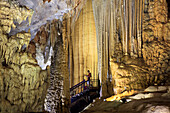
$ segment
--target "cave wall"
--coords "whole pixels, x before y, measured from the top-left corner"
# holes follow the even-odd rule
[[[59,18],[61,15],[57,17],[53,15],[51,18],[46,18],[47,14],[42,15],[41,10],[45,10],[40,6],[46,7],[50,6],[51,2],[41,4],[43,2],[37,1],[33,2],[33,1],[24,2],[20,1],[14,1],[4,2],[0,1],[0,26],[0,60],[1,64],[0,66],[1,74],[0,78],[1,82],[0,86],[1,90],[0,107],[0,112],[40,112],[44,110],[51,112],[69,112],[70,95],[69,90],[69,86],[68,59],[68,48],[66,47],[67,41],[64,36],[64,32],[63,23],[59,20],[50,20],[53,18]],[[72,6],[76,7],[74,11],[69,11],[73,18],[71,23],[76,20],[80,10],[86,1],[83,1],[83,4],[76,6],[79,1],[75,1]],[[33,12],[37,8],[33,6],[39,2],[41,3],[36,7],[41,7],[40,10]],[[66,4],[64,4],[60,2],[58,6]],[[62,12],[58,11],[58,14],[65,12],[66,10]],[[49,13],[50,17],[53,12],[53,11]],[[50,10],[44,11],[44,13],[52,10],[48,9]],[[70,1],[66,1],[69,5]],[[32,11],[28,8],[34,9]],[[52,63],[51,68],[49,65]],[[36,20],[39,19],[39,22]]]
[[[36,44],[34,43],[30,43],[31,35],[30,31],[28,29],[28,32],[23,31],[11,36],[7,34],[12,30],[10,29],[17,29],[18,25],[18,24],[22,24],[23,21],[27,19],[29,20],[29,23],[31,23],[31,19],[33,12],[33,11],[28,9],[24,7],[20,7],[17,5],[12,3],[4,2],[1,1],[0,4],[0,112],[4,113],[9,112],[7,113],[15,112],[13,113],[20,112],[26,112],[24,111],[31,112],[36,112],[43,111],[44,107],[44,102],[46,91],[48,84],[47,82],[49,73],[48,73],[47,69],[43,70],[41,68],[38,64],[35,58],[36,50]],[[38,41],[37,44],[39,43]]]
[[[161,0],[163,1],[158,0],[148,2],[149,5],[146,5],[147,3],[145,5],[146,9],[144,12],[144,16],[143,29],[143,48],[142,50],[143,54],[143,58],[146,64],[150,67],[149,70],[152,74],[152,76],[154,76],[155,81],[154,79],[155,84],[162,84],[166,83],[167,84],[170,82],[168,78],[169,78],[170,68],[169,64],[170,64],[169,58],[170,54],[170,43],[169,45],[170,39],[170,21],[168,17],[168,5],[166,1],[167,0]]]
[[[123,91],[123,90],[132,89],[142,89],[147,87],[151,85],[169,85],[170,82],[169,77],[169,52],[170,47],[169,42],[170,37],[169,32],[170,31],[169,26],[168,13],[168,9],[166,0],[162,0],[162,1],[158,0],[148,1],[146,0],[141,2],[143,7],[141,14],[142,14],[142,32],[141,50],[142,48],[141,54],[141,58],[139,57],[130,57],[125,56],[121,57],[120,62],[121,63],[115,63],[117,62],[113,59],[112,58],[111,64],[111,68],[114,80],[113,85],[114,83],[115,93],[119,93]]]
[[[168,9],[166,0],[161,1],[157,0],[152,1],[144,0],[110,0],[106,1],[102,0],[95,0],[93,1],[87,1],[88,7],[84,6],[76,22],[72,23],[73,18],[68,17],[65,21],[66,31],[64,38],[68,38],[69,57],[70,75],[70,86],[72,86],[80,81],[84,78],[80,76],[85,74],[87,65],[86,63],[88,59],[83,55],[86,55],[86,50],[92,50],[89,48],[94,46],[87,46],[85,45],[92,42],[85,42],[91,36],[97,38],[93,42],[97,43],[96,48],[97,46],[97,53],[93,54],[96,58],[95,59],[96,64],[91,66],[96,69],[95,75],[99,75],[99,79],[101,80],[102,90],[101,96],[107,96],[113,93],[113,85],[115,93],[119,93],[126,89],[141,89],[146,87],[150,85],[166,84],[170,81],[167,80],[169,71],[169,30]],[[93,12],[94,19],[90,20],[93,16],[89,15],[92,13],[86,13],[86,11]],[[91,8],[90,2],[92,2],[92,6],[93,10]],[[95,28],[93,23],[95,20]],[[91,34],[96,33],[96,36]],[[93,33],[89,32],[93,30]],[[94,75],[93,71],[91,75]]]
[[[101,76],[102,86],[102,92],[103,96],[109,95],[113,84],[115,93],[120,93],[125,90],[134,89],[141,89],[146,87],[150,85],[154,85],[167,84],[169,83],[169,66],[169,30],[168,9],[166,0],[155,0],[151,1],[147,0],[108,0],[107,2],[103,0],[93,0],[93,8],[96,28],[98,49],[98,56],[99,76]],[[109,84],[110,79],[112,85]]]

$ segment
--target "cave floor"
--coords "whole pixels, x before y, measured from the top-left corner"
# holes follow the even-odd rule
[[[91,105],[92,107],[82,112],[83,113],[141,113],[142,110],[145,113],[148,111],[153,111],[148,113],[159,113],[161,112],[154,112],[155,110],[157,111],[161,111],[162,109],[162,112],[161,113],[169,113],[170,110],[166,110],[170,108],[170,99],[164,98],[152,98],[150,99],[146,99],[138,100],[127,103],[122,103],[117,101],[116,103],[116,101],[112,102],[101,101]],[[168,106],[169,108],[166,107]],[[167,111],[169,112],[166,112]]]
[[[126,102],[124,103],[120,101],[102,101],[105,99],[96,99],[95,102],[90,104],[88,108],[81,112],[82,113],[170,113],[170,95],[169,90],[167,94],[167,92],[151,92],[142,94],[138,94],[134,96],[129,96],[129,97],[125,99],[128,100],[128,98],[132,97],[130,102]],[[151,96],[149,98],[149,95],[153,95]],[[140,97],[142,98],[139,98]],[[135,98],[137,99],[134,99]]]

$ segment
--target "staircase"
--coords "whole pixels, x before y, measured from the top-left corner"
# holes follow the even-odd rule
[[[86,81],[84,80],[70,88],[70,93],[71,103],[71,107],[70,109],[71,113],[77,113],[81,111],[97,97],[99,97],[100,87],[100,81],[97,79],[92,79],[90,80],[90,84],[89,86],[89,81]]]

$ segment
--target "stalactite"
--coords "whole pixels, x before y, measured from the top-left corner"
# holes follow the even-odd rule
[[[116,25],[117,27],[116,22],[116,0],[114,0],[113,3],[113,31],[114,35],[113,36],[114,42],[113,45],[114,43],[114,48],[117,48],[116,47]],[[114,54],[112,55],[115,55],[115,49],[114,50]]]
[[[139,5],[140,1],[141,0],[137,0],[137,52],[139,56],[140,45],[139,47],[140,41],[140,3]]]
[[[110,53],[109,57],[110,56],[114,54],[114,46],[115,46],[114,42],[114,38],[112,37],[114,37],[114,33],[113,28],[114,30],[113,25],[114,27],[113,14],[113,0],[111,0],[110,7],[110,29],[109,42],[110,42],[109,45],[109,55]]]
[[[135,24],[134,35],[135,33],[134,42],[134,49],[136,57],[138,54],[138,46],[137,43],[138,45],[137,40],[137,17],[138,13],[137,9],[138,9],[137,5],[137,1],[135,0]]]
[[[119,3],[120,7],[120,12],[121,24],[121,28],[122,36],[121,34],[122,38],[122,44],[123,50],[122,50],[124,54],[125,50],[125,44],[124,46],[125,38],[125,31],[124,18],[124,11],[122,11],[124,7],[123,2],[123,0],[121,0],[120,5]]]
[[[134,48],[133,50],[134,46],[134,43],[133,45],[134,39],[134,6],[135,8],[134,4],[135,6],[134,2],[136,1],[132,0],[132,5],[131,3],[132,7],[132,32],[131,43],[130,41],[131,45],[131,49],[130,54],[132,56],[134,56]]]
[[[79,21],[79,81],[83,81],[84,77],[83,78],[84,72],[84,67],[83,54],[84,50],[83,52],[83,31],[82,33],[83,29],[83,24],[82,26],[83,22],[83,11],[81,11],[78,21]]]
[[[125,0],[125,35],[126,33],[125,37],[126,35],[125,42],[125,55],[128,55],[128,19],[129,21],[128,16],[128,0]]]
[[[68,55],[69,59],[68,57],[69,62],[68,60],[69,64],[69,69],[70,83],[70,87],[74,86],[73,85],[73,62],[72,64],[73,60],[72,62],[73,55],[72,57],[73,54],[72,53],[73,49],[72,51],[72,45],[71,32],[71,26],[70,28],[71,24],[71,18],[69,17],[65,18],[67,19],[67,28],[66,26],[68,33],[67,31],[68,43],[68,50],[69,48],[68,53]]]
[[[74,48],[73,50],[74,52],[73,51],[74,59],[74,85],[80,82],[79,77],[80,76],[79,73],[79,64],[78,66],[79,62],[79,23],[78,25],[79,21],[76,21],[75,26],[75,28],[74,33],[75,31],[74,35],[75,33],[74,37],[75,35],[74,39],[73,48]]]
[[[88,50],[88,45],[87,47],[88,43],[87,44],[88,40],[88,33],[87,32],[88,28],[87,19],[88,21],[88,16],[86,12],[87,12],[87,8],[85,8],[81,11],[83,11],[83,16],[84,14],[83,21],[83,32],[84,30],[83,35],[83,41],[84,39],[83,44],[83,56],[87,56],[85,57],[84,58],[84,75],[86,72],[88,63],[87,65],[88,58],[86,57],[89,55]]]
[[[119,62],[123,56],[123,55],[127,55],[135,57],[141,57],[142,41],[142,34],[141,36],[142,30],[142,16],[143,8],[142,10],[143,5],[142,2],[144,1],[136,0],[112,0],[108,1],[100,0],[93,0],[93,7],[94,11],[96,28],[98,44],[98,66],[100,78],[102,82],[102,86],[108,78],[105,76],[106,72],[107,71],[102,68],[107,68],[105,64],[107,60],[106,59],[107,55],[109,58],[111,54],[114,60],[115,61]],[[109,45],[109,50],[108,48],[109,54],[105,55],[107,47],[107,46],[104,45]],[[109,3],[110,5],[110,13],[108,9],[108,7],[109,6],[105,5]],[[107,44],[106,40],[109,40],[109,43]],[[109,63],[109,59],[108,57],[108,61]]]
[[[136,37],[135,33],[136,29],[136,6],[135,2],[137,1],[133,0],[132,5],[132,14],[133,18],[132,16],[133,21],[132,25],[133,23],[132,28],[133,26],[132,31],[131,45],[132,43],[131,48],[131,56],[135,56],[136,53],[135,48],[135,42],[134,44],[135,40],[135,36]]]
[[[99,20],[103,17],[102,16],[101,17],[102,13],[99,13],[99,9],[103,8],[101,6],[101,2],[96,0],[93,0],[92,2],[94,17],[96,29],[97,46],[98,58],[98,72],[100,80],[101,80],[101,74],[102,60],[101,55],[102,57],[101,53],[102,55],[101,51],[102,52],[101,48],[102,40],[101,41],[102,37],[100,21],[102,20]]]
[[[108,95],[108,84],[106,83],[110,82],[108,80],[109,76],[107,76],[109,69],[109,57],[110,59],[109,53],[110,35],[110,33],[113,37],[110,38],[112,38],[113,43],[116,42],[117,39],[116,34],[116,10],[111,14],[111,12],[109,12],[110,7],[110,3],[114,1],[106,1],[108,2],[101,0],[93,0],[93,8],[95,20],[97,34],[98,46],[97,44],[98,50],[98,63],[99,61],[98,68],[100,70],[98,70],[100,78],[102,85],[101,92],[101,96],[105,97],[106,96]],[[110,30],[111,26],[110,25],[112,22],[113,26],[114,24],[113,31]],[[113,2],[114,6],[112,8],[116,9],[116,5]],[[114,21],[110,22],[110,18],[113,18],[113,20]],[[113,46],[115,46],[114,44]],[[111,16],[112,15],[114,16]],[[113,48],[112,49],[113,51]]]
[[[72,85],[75,85],[80,82],[84,79],[86,79],[88,78],[83,76],[86,74],[87,74],[87,70],[91,70],[90,71],[92,74],[92,78],[97,78],[97,71],[94,71],[99,67],[95,66],[97,65],[97,44],[95,28],[94,16],[93,15],[92,2],[89,0],[83,8],[80,13],[78,19],[77,17],[77,21],[74,22],[74,26],[73,23],[71,28],[72,36],[73,37],[70,37],[72,41],[70,44],[72,44],[73,48],[73,58],[72,62],[73,66],[73,77],[72,77],[74,81]],[[74,19],[73,17],[72,19]]]
[[[129,0],[129,5],[128,3],[129,7],[129,36],[128,40],[129,38],[128,43],[128,50],[130,55],[132,50],[131,48],[133,47],[131,47],[132,45],[131,41],[132,43],[132,25],[133,27],[132,21],[133,23],[132,16],[132,0]]]
[[[138,56],[141,57],[142,55],[142,16],[143,8],[142,10],[143,4],[143,0],[140,0],[139,6],[140,6],[139,10],[140,8],[139,12],[139,16],[140,14],[139,19],[139,23],[140,21],[139,26],[139,31],[140,29],[139,34],[139,44],[138,42],[139,47],[139,51]]]

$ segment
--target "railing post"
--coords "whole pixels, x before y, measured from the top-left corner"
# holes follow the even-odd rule
[[[83,85],[83,92],[84,90],[86,81],[85,83],[85,80],[83,80],[84,84]]]

